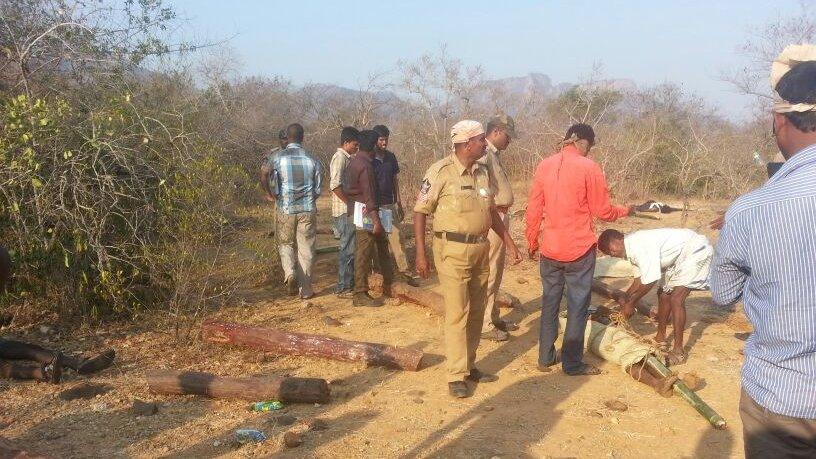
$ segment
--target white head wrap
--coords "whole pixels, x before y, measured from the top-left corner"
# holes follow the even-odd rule
[[[775,93],[775,101],[773,110],[778,113],[801,112],[816,111],[816,104],[799,103],[793,104],[783,99],[776,91],[776,87],[784,75],[797,65],[803,62],[816,61],[816,45],[808,44],[800,45],[788,45],[772,64],[770,78],[771,86]]]
[[[451,139],[453,144],[462,143],[466,142],[470,139],[484,133],[484,128],[480,122],[471,120],[462,120],[453,125],[451,129]]]

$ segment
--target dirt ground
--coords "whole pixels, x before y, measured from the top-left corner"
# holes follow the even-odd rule
[[[417,372],[403,372],[314,358],[272,356],[249,350],[204,343],[179,344],[170,333],[156,328],[150,320],[80,330],[42,329],[38,324],[24,329],[5,329],[2,334],[72,351],[111,346],[119,352],[116,365],[98,375],[85,377],[68,372],[61,385],[0,381],[0,435],[31,451],[56,457],[458,457],[466,458],[565,457],[643,458],[648,457],[742,457],[742,442],[738,406],[742,342],[750,329],[742,313],[716,310],[708,293],[694,293],[688,302],[687,345],[689,362],[675,368],[679,373],[694,372],[705,380],[698,394],[728,421],[728,430],[717,431],[677,396],[667,400],[629,378],[620,369],[587,354],[586,360],[605,369],[603,376],[568,377],[559,370],[543,374],[536,369],[541,288],[537,264],[528,260],[507,269],[502,288],[520,299],[522,306],[502,312],[522,327],[505,343],[482,342],[477,367],[500,376],[499,382],[477,386],[473,397],[459,401],[448,397],[444,371],[441,319],[422,307],[407,303],[376,308],[356,308],[332,295],[336,274],[336,254],[319,255],[316,270],[318,296],[308,304],[286,297],[280,285],[267,285],[246,291],[229,306],[213,312],[210,316],[263,326],[418,348],[429,354],[430,366]],[[239,376],[271,374],[326,378],[332,385],[332,402],[324,405],[290,405],[275,413],[251,413],[246,402],[187,396],[156,396],[148,393],[144,372],[156,368],[173,368]],[[714,241],[717,236],[704,225],[728,203],[699,202],[685,226],[705,233]],[[58,393],[85,382],[105,385],[111,390],[88,400],[61,401]],[[659,221],[631,218],[611,226],[628,230],[681,225],[679,212]],[[264,430],[270,440],[259,444],[237,445],[232,434],[241,427]],[[159,402],[158,414],[138,417],[130,411],[134,399]],[[290,430],[304,433],[301,447],[285,448],[282,435]],[[637,315],[633,327],[646,336],[654,335],[655,324]],[[254,238],[267,233],[271,219],[266,210],[258,210],[259,225]],[[512,221],[514,237],[523,250],[523,219],[519,216]],[[611,411],[603,403],[618,399],[629,407],[625,412]],[[330,235],[321,235],[318,246],[335,244]],[[339,320],[342,325],[327,325],[326,316]],[[611,281],[619,287],[627,287],[627,279]],[[316,428],[308,428],[315,418],[324,421]],[[320,228],[328,228],[328,217],[321,218]],[[435,289],[433,277],[422,284]],[[645,302],[656,302],[652,292]],[[607,302],[598,296],[595,305]]]

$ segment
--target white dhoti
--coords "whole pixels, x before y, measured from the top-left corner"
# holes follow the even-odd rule
[[[666,292],[670,292],[676,287],[684,287],[694,290],[705,290],[709,288],[708,281],[711,261],[713,254],[713,249],[706,236],[698,235],[687,242],[674,264],[666,269],[659,285]]]

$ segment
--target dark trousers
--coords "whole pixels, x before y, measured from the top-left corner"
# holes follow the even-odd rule
[[[745,457],[751,459],[812,458],[816,457],[816,420],[795,418],[774,413],[769,411],[754,401],[743,389],[741,393],[740,404],[740,415],[743,425],[743,430]]]
[[[342,215],[335,218],[335,224],[340,236],[338,258],[338,280],[337,293],[347,290],[353,289],[355,272],[354,268],[356,228],[352,221],[352,217],[347,215]]]
[[[555,361],[556,355],[554,344],[557,338],[559,325],[558,317],[560,304],[565,286],[567,291],[567,323],[564,334],[561,357],[564,372],[569,373],[579,371],[583,364],[584,337],[591,296],[591,288],[595,266],[595,247],[593,246],[587,253],[575,261],[563,262],[541,257],[540,268],[543,289],[539,349],[539,364],[548,365]]]
[[[386,234],[375,235],[367,231],[357,229],[355,233],[354,283],[354,293],[365,293],[369,290],[368,276],[371,272],[374,261],[376,256],[380,270],[383,277],[383,287],[390,287],[393,280],[393,273],[390,259],[389,244]]]
[[[33,379],[40,375],[39,366],[32,366],[28,364],[7,361],[10,360],[23,360],[32,361],[42,364],[50,363],[55,358],[55,352],[33,344],[9,340],[0,340],[0,377],[4,378],[25,379]]]

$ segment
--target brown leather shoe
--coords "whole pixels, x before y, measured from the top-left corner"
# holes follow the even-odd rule
[[[497,342],[507,341],[510,335],[505,331],[501,330],[497,328],[494,328],[489,331],[481,334],[481,338]]]
[[[468,389],[466,383],[463,381],[448,382],[449,392],[450,395],[456,398],[465,398],[469,397]]]
[[[488,383],[497,381],[499,379],[497,375],[484,373],[477,369],[478,368],[473,368],[470,372],[466,379],[473,382],[484,383]]]

